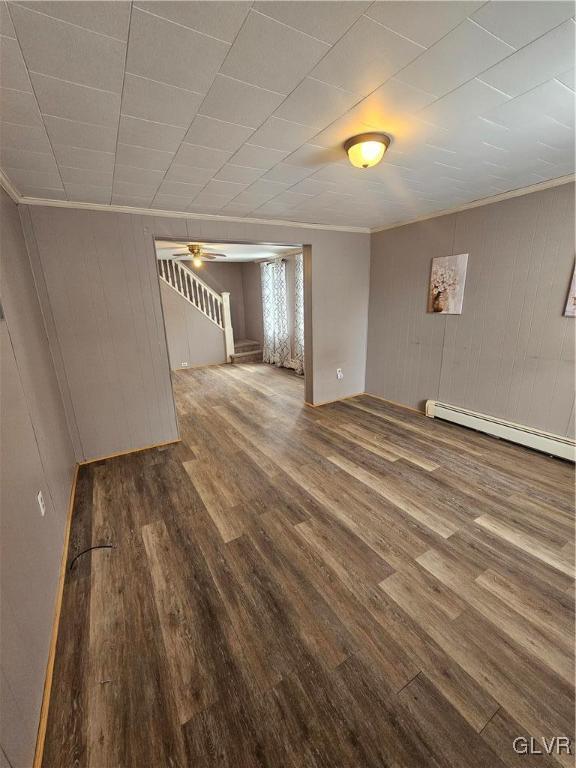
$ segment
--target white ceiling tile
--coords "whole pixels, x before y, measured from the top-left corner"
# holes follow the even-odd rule
[[[229,159],[232,153],[230,151],[204,147],[185,143],[182,143],[174,158],[174,163],[181,165],[188,165],[199,168],[204,168],[209,169],[215,172]]]
[[[64,166],[60,166],[59,171],[63,182],[66,187],[70,184],[90,186],[108,187],[111,192],[113,178],[113,174],[112,170],[108,171],[91,170],[75,168],[71,168]]]
[[[285,159],[284,163],[301,167],[310,168],[314,170],[325,167],[328,164],[335,161],[344,160],[346,156],[343,147],[328,147],[309,144],[304,144]]]
[[[566,0],[499,0],[486,3],[470,17],[488,31],[516,48],[520,48],[529,43],[573,16],[575,12],[574,3]]]
[[[409,3],[404,0],[397,1],[375,2],[366,13],[370,17],[397,33],[406,37],[426,47],[430,46],[453,29],[462,21],[483,4],[484,0],[477,2],[463,2],[459,0],[454,0],[430,2],[430,0],[413,0]]]
[[[156,185],[160,184],[166,173],[162,170],[147,169],[122,165],[117,162],[114,168],[114,180],[143,185]]]
[[[126,67],[127,72],[197,92],[204,93],[208,90],[230,47],[227,43],[216,40],[174,23],[135,8],[133,9]]]
[[[220,208],[229,203],[234,195],[232,194],[218,194],[205,191],[201,191],[193,200],[193,205],[197,207],[216,208]]]
[[[575,26],[573,20],[569,20],[518,51],[503,61],[484,72],[479,76],[481,80],[513,96],[519,95],[555,76],[574,68],[574,42]]]
[[[153,2],[140,1],[135,3],[135,7],[140,8],[220,40],[232,43],[236,36],[250,8],[251,2],[240,2],[236,0],[228,0],[224,2],[217,0],[196,0],[192,2],[186,2],[167,0]]]
[[[204,191],[208,193],[212,193],[222,195],[226,195],[233,197],[246,188],[247,185],[238,183],[213,179],[205,186]]]
[[[526,93],[513,99],[486,113],[487,118],[514,130],[529,131],[541,115],[546,115],[565,125],[574,125],[575,95],[573,91],[555,80],[551,80]],[[545,141],[545,136],[538,137]]]
[[[4,168],[7,172],[9,177],[21,192],[26,193],[29,188],[42,188],[59,189],[63,190],[62,182],[59,173],[15,168],[11,168],[5,165]]]
[[[20,184],[18,187],[18,191],[24,196],[28,198],[50,199],[61,200],[66,200],[67,198],[64,188],[54,188],[44,187],[33,184]]]
[[[308,177],[291,187],[291,191],[305,195],[314,196],[319,194],[319,193],[333,189],[337,186],[335,182],[324,182]]]
[[[152,121],[178,126],[188,127],[195,115],[203,99],[203,95],[166,84],[157,82],[131,74],[126,74],[122,99],[122,113],[128,115]]]
[[[4,88],[0,88],[0,120],[19,125],[42,126],[42,120],[34,94],[25,92],[11,90]]]
[[[327,83],[364,95],[368,94],[424,51],[422,47],[403,38],[376,22],[362,16],[312,71],[312,76]]]
[[[198,184],[168,181],[163,181],[161,185],[158,188],[157,195],[168,196],[174,197],[183,200],[187,200],[189,204],[196,195],[200,192],[204,185],[203,183],[198,183]]]
[[[263,175],[264,171],[261,169],[235,165],[233,164],[225,164],[218,172],[214,178],[219,180],[235,182],[243,184],[250,184]]]
[[[95,2],[72,0],[37,0],[30,2],[18,2],[22,6],[86,29],[124,41],[127,41],[130,15],[130,3],[123,0],[99,0]]]
[[[435,102],[419,112],[418,117],[422,120],[446,128],[457,127],[480,114],[484,114],[501,104],[509,100],[508,96],[476,79],[473,79]]]
[[[246,166],[250,168],[257,168],[265,170],[271,168],[279,162],[286,156],[287,152],[259,147],[246,144],[230,159],[230,163],[234,165]]]
[[[54,154],[59,165],[81,169],[111,171],[114,166],[114,154],[82,148],[77,148],[68,146],[54,145]]]
[[[44,121],[49,137],[53,144],[65,145],[108,152],[115,152],[117,132],[116,128],[74,121],[59,117],[44,115]]]
[[[555,77],[555,78],[568,87],[572,90],[576,90],[575,82],[575,78],[576,70],[572,69]]]
[[[116,93],[121,93],[126,50],[125,43],[118,40],[95,33],[29,10],[19,5],[11,5],[12,18],[27,66],[32,71]]]
[[[200,109],[200,114],[239,124],[256,128],[275,110],[284,99],[283,95],[259,88],[219,74],[215,79]]]
[[[287,190],[289,183],[287,182],[280,182],[269,179],[267,174],[249,186],[247,190],[253,195],[258,195],[267,196],[268,200]]]
[[[28,92],[32,90],[26,66],[17,40],[12,38],[2,37],[0,45],[0,83],[2,87]]]
[[[200,184],[204,185],[207,181],[211,179],[214,174],[213,169],[202,168],[186,165],[180,165],[174,162],[168,169],[165,177],[166,181]]]
[[[0,0],[0,35],[6,37],[15,38],[16,34],[10,16],[7,4],[4,0]]]
[[[441,96],[452,90],[510,54],[515,50],[467,19],[425,52],[397,75],[398,79],[424,91]]]
[[[270,90],[288,94],[328,50],[329,46],[287,26],[251,10],[222,67],[222,73]]]
[[[122,115],[120,121],[118,136],[118,141],[123,144],[134,145],[154,149],[175,152],[183,138],[185,132],[185,128],[158,123]]]
[[[118,181],[114,179],[112,191],[114,195],[119,195],[139,197],[147,197],[152,198],[156,193],[158,185],[154,184],[134,184],[136,183]]]
[[[231,151],[235,151],[253,134],[253,129],[245,126],[222,121],[202,115],[197,115],[185,136],[185,142],[193,144]]]
[[[58,174],[58,169],[52,151],[48,152],[34,152],[27,150],[3,147],[0,151],[0,165],[7,168],[15,168],[27,170],[34,170]]]
[[[151,208],[167,211],[186,211],[191,202],[191,198],[181,198],[177,196],[157,193],[151,204]]]
[[[111,203],[115,205],[136,208],[149,208],[152,200],[154,196],[135,196],[118,193],[112,193]]]
[[[347,110],[360,99],[358,94],[348,92],[338,87],[307,77],[288,97],[276,112],[275,116],[316,127],[321,130]]]
[[[172,161],[175,154],[171,152],[118,143],[116,154],[116,162],[121,165],[134,166],[132,167],[155,170],[166,170]]]
[[[264,14],[329,44],[334,44],[354,22],[372,4],[368,2],[343,2],[327,0],[293,0],[289,2],[283,1],[270,1],[256,2],[253,7]]]
[[[238,205],[251,205],[256,207],[266,202],[273,197],[273,192],[264,192],[252,191],[249,187],[234,198],[234,203]]]
[[[69,183],[65,182],[64,186],[69,200],[77,202],[87,202],[101,204],[110,204],[111,196],[111,187],[92,186],[87,184],[83,184]]]
[[[271,170],[267,172],[263,178],[265,180],[290,184],[295,184],[313,173],[314,173],[314,168],[305,167],[280,163]]]
[[[35,125],[27,125],[13,124],[4,122],[0,124],[0,146],[35,152],[53,153],[45,130],[43,126]]]
[[[316,128],[308,125],[304,125],[274,116],[271,116],[250,138],[250,143],[263,147],[280,150],[289,151],[293,151],[304,143],[316,132]]]
[[[80,115],[83,121],[97,125],[104,125],[117,128],[120,110],[120,95],[63,81],[52,77],[31,73],[31,79],[41,112],[45,114],[61,117],[71,120],[77,120]]]
[[[362,123],[395,135],[410,132],[410,122],[407,117],[423,108],[435,100],[436,96],[413,87],[399,80],[392,78],[353,108],[349,114],[359,119]]]

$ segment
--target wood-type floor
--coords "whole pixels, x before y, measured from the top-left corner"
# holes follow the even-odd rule
[[[184,371],[173,377],[182,443],[94,463],[80,469],[68,562],[89,545],[113,545],[79,557],[67,572],[43,764],[44,768],[182,768],[383,768],[573,766],[573,756],[521,756],[512,750],[515,737],[545,737],[574,735],[573,468],[568,464],[363,395],[314,409],[303,404],[303,380],[263,364]]]

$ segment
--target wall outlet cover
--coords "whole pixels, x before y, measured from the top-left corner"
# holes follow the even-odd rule
[[[46,511],[46,507],[42,492],[43,491],[39,491],[37,495],[37,499],[40,510],[41,516],[44,516]]]
[[[342,380],[344,377],[343,372],[341,368],[337,368],[336,375],[338,380]]]

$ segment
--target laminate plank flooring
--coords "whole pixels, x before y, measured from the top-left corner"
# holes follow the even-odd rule
[[[573,765],[570,755],[522,757],[513,751],[514,737],[574,736],[574,601],[573,597],[574,473],[570,464],[410,411],[366,395],[312,409],[303,404],[303,381],[292,373],[257,364],[189,370],[173,375],[182,442],[81,467],[74,508],[68,562],[88,546],[113,545],[81,556],[66,573],[43,768],[498,768],[523,765]]]

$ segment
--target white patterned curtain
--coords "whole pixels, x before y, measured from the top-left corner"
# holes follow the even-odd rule
[[[261,272],[264,340],[263,349],[263,361],[280,366],[289,367],[291,355],[288,322],[286,275],[285,263],[279,260],[261,264]]]
[[[294,332],[292,360],[294,369],[297,373],[302,375],[304,372],[304,283],[303,254],[298,254],[295,259],[294,312]]]

